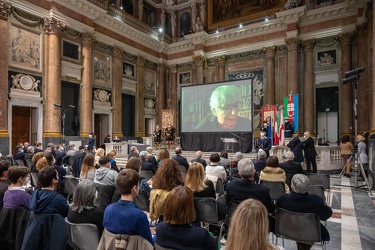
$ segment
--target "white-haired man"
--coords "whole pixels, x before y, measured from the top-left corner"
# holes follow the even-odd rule
[[[207,165],[206,160],[202,159],[202,150],[201,152],[200,150],[196,152],[196,158],[191,160],[191,163],[197,162],[202,164],[205,168]]]
[[[299,173],[300,174],[304,173],[302,168],[301,163],[294,161],[295,157],[293,152],[291,151],[287,151],[285,154],[285,162],[280,163],[279,166],[281,168],[285,171],[286,175],[286,182],[289,186],[290,188],[291,184],[291,181],[294,175]]]

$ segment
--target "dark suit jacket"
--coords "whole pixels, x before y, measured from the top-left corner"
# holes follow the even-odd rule
[[[189,166],[189,164],[186,158],[180,155],[176,155],[171,158],[176,161],[177,161],[179,165],[181,165],[185,166],[186,170],[188,170]]]
[[[254,169],[255,167],[256,172],[260,173],[266,166],[266,162],[265,160],[256,159],[252,160],[252,161],[254,165]]]
[[[142,163],[141,170],[148,170],[153,172],[154,175],[156,171],[157,170],[155,166],[150,162],[142,160]]]
[[[291,184],[291,179],[292,179],[294,175],[298,173],[303,174],[303,170],[300,162],[292,161],[291,160],[289,161],[280,163],[279,166],[281,168],[285,171],[286,175],[286,182],[289,186],[290,188]]]
[[[320,219],[324,221],[328,219],[332,216],[332,209],[325,204],[322,198],[316,195],[307,193],[301,194],[291,191],[291,193],[282,195],[277,199],[276,206],[283,209],[294,212],[305,213],[314,213],[318,215]],[[322,238],[325,242],[329,240],[329,234],[326,228],[322,225]]]
[[[306,157],[312,158],[317,156],[317,151],[316,153],[314,142],[312,138],[310,137],[304,141],[302,146],[304,150],[305,156]]]
[[[155,168],[156,170],[157,168],[157,162],[155,156],[151,155],[150,155],[148,159],[148,163],[149,161]]]
[[[192,159],[191,162],[192,163],[196,162],[201,163],[204,167],[204,169],[207,165],[206,160],[199,158],[195,158],[197,159]]]
[[[295,137],[287,144],[287,148],[288,146],[294,154],[295,158],[294,161],[300,162],[304,162],[304,158],[303,156],[302,149],[303,144],[300,140],[299,137]]]
[[[267,209],[269,213],[273,212],[275,208],[272,202],[270,194],[270,190],[269,188],[259,184],[257,184],[253,181],[242,179],[238,180],[232,181],[227,184],[226,189],[227,196],[226,197],[228,206],[232,202],[238,204],[244,200],[251,198],[261,201]]]
[[[271,138],[267,137],[263,138],[258,138],[256,146],[256,150],[257,154],[260,148],[262,148],[266,153],[268,158],[269,156],[269,150],[271,149],[272,145]]]

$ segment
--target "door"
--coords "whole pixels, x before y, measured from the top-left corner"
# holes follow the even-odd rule
[[[31,112],[31,108],[27,107],[13,106],[12,109],[12,147],[11,152],[13,152],[18,143],[30,142],[30,126]]]
[[[94,114],[94,133],[96,137],[96,148],[102,147],[100,146],[103,145],[105,136],[110,135],[112,134],[108,132],[109,124],[109,115],[107,114]]]

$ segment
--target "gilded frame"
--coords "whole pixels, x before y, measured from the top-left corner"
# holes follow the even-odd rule
[[[214,30],[222,27],[231,26],[270,16],[282,10],[286,0],[261,0],[257,1],[251,0],[238,1],[218,0],[208,0],[208,30]]]

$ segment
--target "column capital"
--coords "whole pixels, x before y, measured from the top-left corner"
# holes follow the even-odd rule
[[[177,73],[178,65],[174,64],[172,65],[170,65],[169,68],[171,71],[171,73]]]
[[[0,1],[0,19],[7,20],[11,12],[11,6],[10,4],[3,1]]]
[[[285,38],[285,43],[286,41],[288,51],[295,50],[297,50],[298,49],[301,42],[300,38],[298,37],[292,37],[290,38]]]
[[[93,34],[93,33],[86,32],[81,34],[81,39],[84,45],[90,45],[94,43],[96,39],[96,38]]]
[[[263,52],[265,53],[267,58],[271,58],[275,57],[276,52],[276,48],[278,48],[274,45],[272,46],[263,48]]]
[[[313,38],[313,39],[306,40],[302,41],[303,48],[304,52],[312,52],[314,48],[316,43],[316,39]]]
[[[145,62],[144,60],[145,60],[142,56],[138,56],[137,60],[137,64],[140,66],[144,66]]]
[[[46,17],[48,18],[44,18],[44,31],[48,34],[57,34],[64,30],[66,28],[66,24],[63,22],[52,17]]]
[[[204,56],[200,55],[201,56],[197,56],[193,57],[193,60],[194,64],[195,64],[202,67],[204,66],[206,62],[206,58]]]
[[[114,57],[121,59],[123,51],[123,49],[121,47],[117,46],[113,46],[112,49],[112,53]]]
[[[350,45],[351,41],[353,37],[353,32],[350,32],[346,33],[340,33],[338,37],[338,39],[342,46],[346,45]]]
[[[226,63],[227,57],[228,59],[227,55],[220,55],[222,56],[217,56],[214,58],[216,63],[220,65],[225,65]]]
[[[357,34],[361,34],[367,31],[367,23],[361,23],[363,24],[356,25],[355,33]]]
[[[161,72],[165,72],[166,68],[166,64],[162,63],[159,63],[157,66],[157,70]]]

